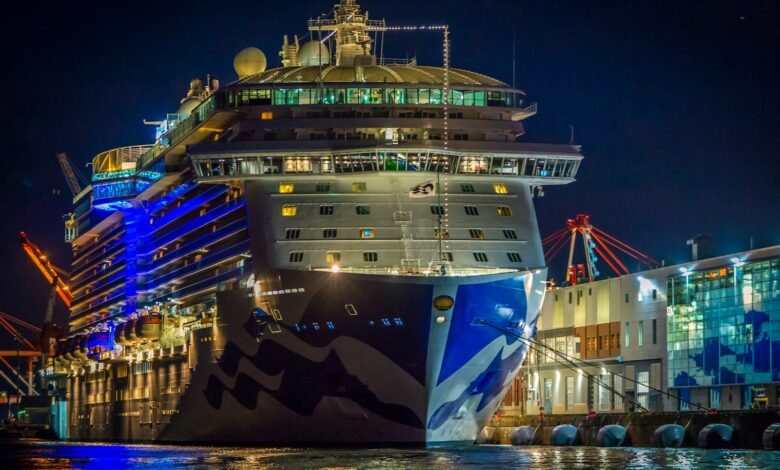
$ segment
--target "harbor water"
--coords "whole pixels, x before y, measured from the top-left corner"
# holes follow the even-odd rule
[[[671,468],[688,469],[717,468],[780,468],[780,452],[748,450],[708,450],[692,448],[668,449],[641,448],[471,446],[422,449],[413,448],[351,449],[327,448],[271,448],[141,445],[31,441],[22,441],[0,443],[0,453],[3,457],[2,468],[86,468],[145,468],[227,468],[231,469],[256,468],[280,469],[295,468],[318,469],[425,469],[474,468],[494,469],[511,468]]]

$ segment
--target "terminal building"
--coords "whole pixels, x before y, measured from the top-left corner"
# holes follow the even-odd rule
[[[522,368],[500,409],[503,414],[550,414],[619,413],[645,409],[652,411],[669,411],[708,408],[731,410],[780,405],[780,249],[779,245],[729,255],[714,257],[593,282],[548,289],[538,323],[537,347],[532,347]],[[555,354],[553,350],[564,353],[571,361]]]

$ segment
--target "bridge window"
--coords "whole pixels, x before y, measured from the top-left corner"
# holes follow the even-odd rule
[[[504,231],[503,229],[503,234],[506,239],[510,239],[515,240],[517,239],[517,235],[515,231],[516,230],[509,229],[505,229]]]
[[[464,206],[464,209],[467,215],[478,216],[479,214],[478,208],[475,206]]]
[[[475,191],[473,184],[468,183],[464,183],[460,185],[461,189],[462,192],[467,193],[474,193]]]
[[[294,184],[292,183],[279,183],[279,193],[293,193],[294,191]]]
[[[323,205],[319,207],[319,211],[320,215],[327,215],[325,216],[333,215],[334,211],[334,206],[330,205]]]
[[[292,217],[296,216],[297,212],[297,205],[289,204],[284,204],[282,207],[281,212],[282,216],[287,217]]]
[[[300,229],[296,228],[288,228],[287,230],[286,228],[285,238],[288,239],[296,239],[300,238]]]
[[[378,253],[376,252],[365,252],[364,251],[363,256],[364,261],[369,262],[376,262],[378,259]]]
[[[497,183],[492,185],[496,194],[507,194],[508,192],[507,188],[505,184]]]
[[[480,229],[469,229],[469,234],[472,239],[484,239],[484,234],[482,230]]]
[[[473,253],[474,259],[478,262],[487,262],[488,260],[487,254],[483,252],[475,252]]]
[[[518,263],[522,262],[522,259],[519,253],[515,252],[508,252],[507,254],[509,261],[514,263]]]
[[[337,263],[341,261],[341,253],[339,252],[327,252],[326,255],[326,263],[330,265]]]
[[[357,183],[352,183],[352,192],[359,193],[366,192],[367,190],[367,186],[365,182],[355,182]]]
[[[359,215],[370,215],[371,211],[370,210],[370,206],[364,205],[358,205],[360,206],[356,206],[356,214]]]
[[[300,251],[291,251],[289,254],[289,262],[294,263],[299,263],[303,261],[303,257],[304,253]]]
[[[328,229],[323,229],[323,238],[328,239],[333,239],[337,237],[337,229],[333,228],[326,228]]]
[[[511,216],[512,214],[510,207],[506,206],[498,206],[497,211],[498,209],[498,214],[501,216]]]
[[[317,183],[316,186],[316,192],[321,193],[325,193],[330,192],[330,183]]]
[[[430,208],[431,213],[435,215],[443,215],[445,214],[445,210],[443,206],[435,205],[431,205]]]

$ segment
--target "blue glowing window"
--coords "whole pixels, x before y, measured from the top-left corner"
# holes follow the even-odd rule
[[[335,326],[333,322],[332,321],[328,321],[326,324],[328,328],[332,330],[335,329]]]
[[[369,326],[374,326],[374,322],[371,320],[368,321]]]
[[[312,326],[316,331],[320,330],[320,326],[318,322],[312,322]]]
[[[297,323],[293,325],[293,328],[298,332],[302,331],[301,330],[300,326]]]
[[[395,317],[393,320],[394,324],[398,326],[403,326],[404,324],[403,320],[399,317]]]
[[[384,318],[380,320],[382,321],[383,326],[391,326],[391,323],[389,319],[388,318]]]

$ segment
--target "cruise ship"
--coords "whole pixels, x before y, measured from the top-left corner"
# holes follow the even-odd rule
[[[63,439],[218,443],[431,445],[472,442],[494,413],[526,355],[528,344],[517,336],[532,337],[545,290],[546,269],[533,202],[547,186],[573,183],[583,156],[577,146],[521,142],[524,121],[538,111],[521,90],[485,75],[451,66],[448,26],[393,26],[370,17],[354,0],[341,0],[330,13],[308,20],[306,36],[284,36],[275,68],[259,48],[242,49],[233,60],[238,79],[222,87],[214,77],[193,80],[177,111],[158,122],[154,143],[110,149],[93,158],[91,184],[75,197],[73,211],[66,219],[66,239],[72,247],[70,324],[49,370],[56,431]],[[386,59],[384,39],[413,34],[443,58],[440,65],[419,65],[416,59]]]

